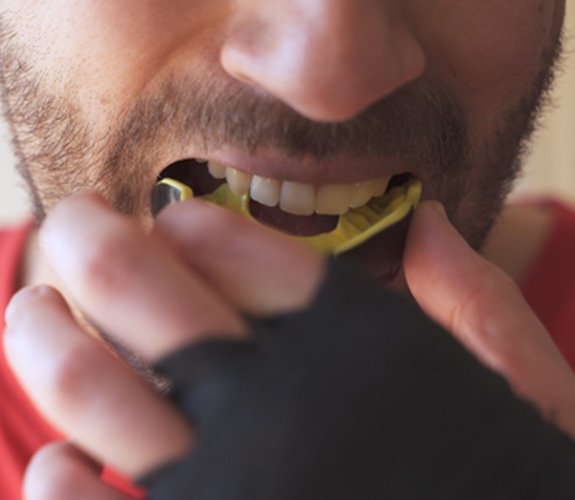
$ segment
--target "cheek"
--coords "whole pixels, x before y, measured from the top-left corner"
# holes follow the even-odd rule
[[[17,2],[15,23],[18,34],[18,44],[25,48],[26,60],[51,90],[67,97],[73,96],[95,129],[101,124],[103,132],[112,119],[129,107],[147,85],[154,81],[180,52],[185,51],[189,69],[193,71],[195,55],[205,51],[208,36],[213,37],[214,30],[221,32],[225,11],[224,7],[228,2],[200,0],[193,2],[178,0],[163,2],[155,0],[9,0]]]
[[[423,31],[429,40],[429,69],[433,76],[452,87],[468,110],[478,127],[492,128],[493,123],[503,110],[515,107],[520,99],[529,94],[535,80],[543,69],[556,29],[556,10],[554,2],[534,0],[508,0],[504,2],[489,0],[481,2],[457,2],[445,0],[436,3],[446,9],[442,16],[438,16],[436,23],[428,23]]]

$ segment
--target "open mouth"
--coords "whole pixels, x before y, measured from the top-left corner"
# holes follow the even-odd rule
[[[418,204],[421,194],[421,183],[409,173],[388,177],[352,183],[314,185],[253,175],[216,163],[198,159],[188,159],[171,164],[161,172],[152,194],[152,211],[155,215],[168,204],[196,197],[201,198],[242,214],[261,223],[297,237],[322,253],[339,254],[351,250],[407,217]]]

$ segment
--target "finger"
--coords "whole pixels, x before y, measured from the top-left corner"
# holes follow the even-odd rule
[[[219,292],[242,311],[255,315],[268,315],[281,313],[301,308],[309,304],[315,294],[323,276],[325,263],[323,258],[316,252],[306,247],[292,238],[214,205],[197,200],[175,204],[169,207],[160,214],[154,231],[158,238],[168,243],[199,273]]]
[[[126,218],[115,213],[99,198],[93,195],[81,195],[67,199],[56,207],[48,218],[41,232],[41,242],[51,264],[81,309],[106,332],[137,351],[148,360],[157,359],[191,341],[217,334],[239,337],[244,335],[246,328],[240,316],[215,293],[207,287],[197,275],[167,251],[158,241],[148,237]]]
[[[556,420],[557,424],[575,437],[575,377],[543,326],[526,302],[516,284],[501,270],[473,251],[449,223],[441,206],[435,203],[424,203],[415,214],[407,240],[404,263],[407,282],[416,300],[427,313],[458,338],[487,365],[505,377],[519,394],[535,403],[546,415]]]
[[[34,456],[27,470],[24,480],[24,499],[29,500],[75,500],[79,499],[88,500],[119,500],[128,498],[100,481],[101,467],[87,456],[68,443],[59,442],[45,446]]]
[[[7,309],[5,343],[8,360],[27,392],[50,421],[80,447],[101,463],[105,463],[129,477],[137,477],[161,465],[184,455],[191,446],[193,436],[188,424],[172,406],[157,394],[128,367],[106,349],[99,340],[84,334],[76,323],[62,297],[48,286],[22,290],[15,297]]]

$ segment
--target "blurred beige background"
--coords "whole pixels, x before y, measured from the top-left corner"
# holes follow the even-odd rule
[[[540,129],[536,135],[532,152],[526,164],[524,177],[515,192],[520,195],[527,193],[552,193],[575,201],[575,0],[566,0],[567,10],[565,49],[563,69],[558,78],[555,87],[553,97],[553,106],[545,115]]]
[[[524,170],[524,174],[513,195],[520,196],[534,194],[553,194],[575,201],[575,0],[567,0],[567,24],[568,28],[564,69],[555,87],[553,108],[548,111],[543,121],[543,126],[537,133],[532,151]],[[27,200],[22,183],[14,171],[14,160],[9,144],[9,138],[5,125],[0,118],[0,223],[10,222],[26,217],[27,209]]]
[[[23,187],[23,183],[16,174],[14,167],[14,157],[9,142],[8,130],[0,116],[0,224],[9,221],[13,221],[22,218],[26,212],[27,206],[27,198]]]

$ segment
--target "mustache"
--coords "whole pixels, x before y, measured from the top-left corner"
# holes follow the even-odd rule
[[[258,149],[270,148],[295,159],[305,157],[320,160],[341,155],[363,157],[377,157],[423,169],[439,188],[446,183],[463,186],[469,169],[467,158],[469,148],[468,127],[464,109],[450,91],[428,80],[414,81],[391,95],[375,103],[353,119],[337,123],[316,122],[301,115],[282,102],[221,74],[197,71],[197,77],[173,75],[142,95],[107,143],[108,156],[97,180],[97,185],[108,186],[109,197],[119,211],[127,214],[150,213],[151,180],[141,173],[152,171],[162,161],[166,161],[166,151],[185,151],[193,144],[208,152],[225,145],[255,154]],[[175,156],[172,161],[183,159]]]
[[[132,157],[141,150],[153,151],[155,144],[187,145],[198,142],[205,151],[227,145],[253,153],[260,149],[270,148],[296,158],[309,156],[318,160],[344,154],[363,156],[382,156],[438,168],[454,168],[466,154],[468,147],[468,127],[463,109],[452,93],[427,80],[415,81],[369,107],[356,117],[345,122],[333,123],[315,122],[299,114],[282,102],[229,78],[213,74],[199,78],[171,76],[156,90],[141,98],[131,111],[113,142],[110,166],[123,158]]]

